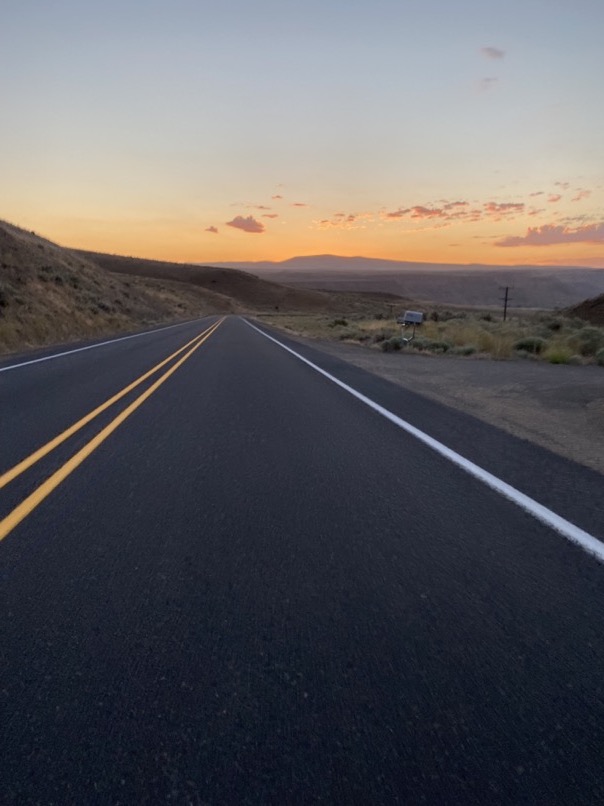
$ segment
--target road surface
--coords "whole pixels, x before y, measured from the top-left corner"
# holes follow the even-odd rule
[[[237,317],[211,318],[18,367],[7,358],[0,362],[0,562],[2,592],[1,783],[5,803],[179,804],[600,803],[604,801],[604,566],[587,551],[333,382],[338,380],[596,539],[604,540],[604,486],[602,476],[285,337],[276,338],[331,376],[324,375]]]

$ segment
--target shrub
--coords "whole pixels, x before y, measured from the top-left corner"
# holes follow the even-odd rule
[[[576,334],[579,345],[579,352],[584,356],[589,356],[596,355],[601,348],[604,348],[604,331],[596,327],[585,327]]]
[[[333,322],[329,323],[328,327],[336,327],[340,326],[344,327],[348,326],[348,322],[346,319],[342,318],[337,318],[339,319],[334,319]]]
[[[417,337],[412,341],[410,342],[410,346],[415,349],[419,351],[426,350],[431,343],[429,339],[422,337]]]
[[[553,332],[557,332],[562,329],[563,323],[559,320],[550,320],[545,323],[545,327],[549,330]]]
[[[401,349],[404,343],[402,338],[396,336],[389,339],[383,340],[380,344],[381,349],[383,352],[398,351]]]
[[[599,349],[595,356],[598,365],[603,366],[604,366],[604,348],[600,348],[602,349]]]
[[[568,364],[572,356],[572,351],[568,348],[562,345],[554,345],[545,350],[544,357],[549,363],[556,364]]]
[[[452,345],[450,342],[444,341],[435,340],[428,342],[427,349],[432,352],[439,353],[444,353],[451,349]]]
[[[546,344],[546,340],[537,336],[531,336],[520,339],[514,343],[514,350],[518,352],[524,352],[539,355],[543,350]]]

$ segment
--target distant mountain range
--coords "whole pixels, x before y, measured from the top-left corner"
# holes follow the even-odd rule
[[[359,257],[343,257],[334,255],[297,256],[283,261],[237,262],[214,264],[221,267],[241,269],[291,286],[342,291],[368,291],[393,293],[409,298],[447,304],[472,305],[498,305],[505,287],[509,286],[512,307],[564,308],[604,292],[604,269],[587,268],[578,266],[556,266],[423,263]]]
[[[349,257],[327,254],[322,255],[298,256],[281,261],[259,261],[212,263],[215,267],[231,268],[259,273],[278,272],[327,272],[331,273],[370,272],[388,273],[393,272],[433,272],[437,271],[458,272],[510,271],[514,272],[527,270],[543,272],[553,272],[569,270],[577,270],[589,272],[602,272],[604,269],[599,269],[576,266],[562,266],[520,265],[516,266],[487,264],[467,264],[400,261],[387,259],[371,258],[361,256]]]

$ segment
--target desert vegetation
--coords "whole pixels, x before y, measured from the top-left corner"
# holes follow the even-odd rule
[[[359,344],[385,352],[403,351],[414,354],[421,353],[465,357],[488,357],[498,359],[542,360],[554,364],[604,364],[604,329],[575,316],[540,312],[524,312],[510,316],[503,322],[500,314],[492,311],[432,309],[427,311],[426,322],[418,328],[412,341],[406,343],[404,339],[412,336],[412,329],[403,330],[393,317],[379,313],[373,316],[344,315],[333,317],[318,315],[265,317],[266,322],[300,335]]]
[[[212,312],[235,310],[233,301],[205,289],[191,288],[177,282],[114,275],[76,254],[34,234],[0,221],[0,353],[26,349],[32,347],[137,330],[160,323],[194,318]]]

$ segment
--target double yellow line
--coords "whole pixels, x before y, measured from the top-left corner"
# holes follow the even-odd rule
[[[0,476],[0,490],[39,461],[94,419],[145,381],[178,356],[185,353],[182,357],[63,465],[25,499],[8,515],[0,521],[0,542],[53,491],[138,408],[210,337],[224,321],[223,317],[155,366],[23,460]]]

